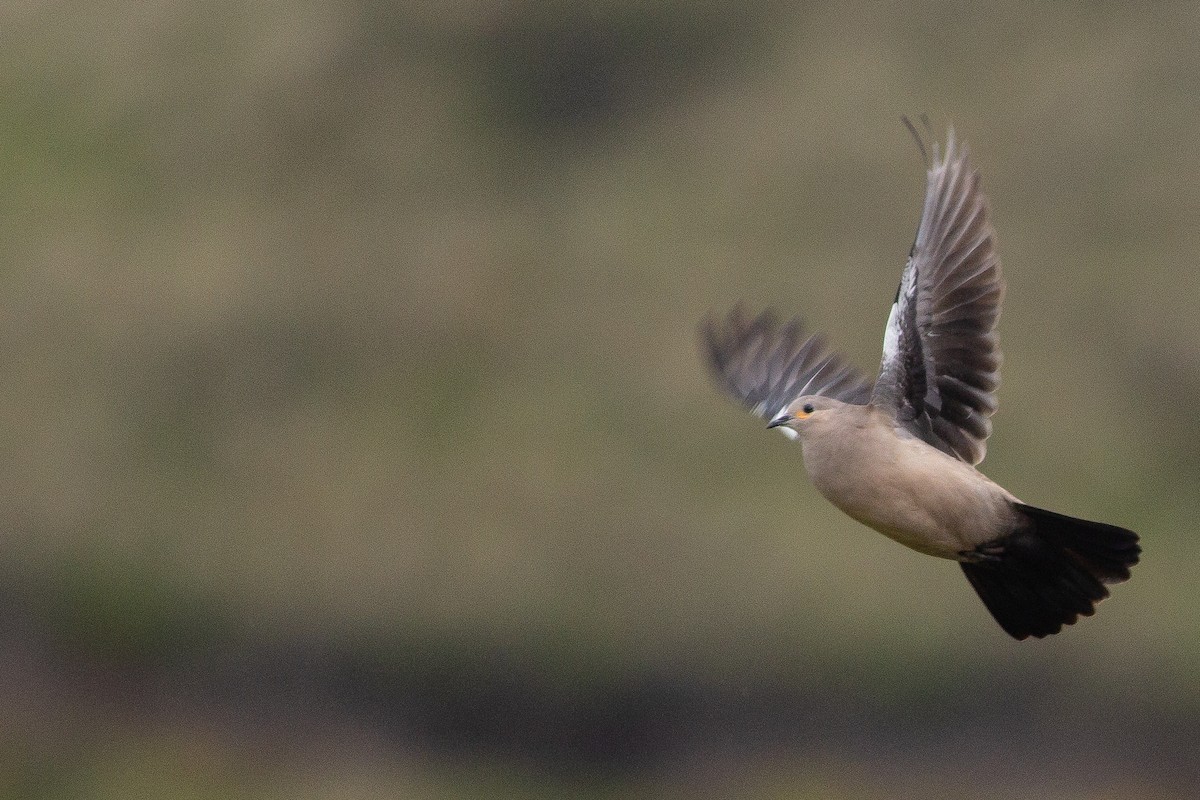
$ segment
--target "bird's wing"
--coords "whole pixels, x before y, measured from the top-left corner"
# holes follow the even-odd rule
[[[870,382],[834,354],[827,353],[820,336],[806,336],[798,318],[782,324],[769,309],[754,318],[748,318],[740,304],[723,320],[705,319],[701,326],[704,353],[715,379],[725,392],[757,416],[770,421],[794,399],[803,395],[820,395],[835,398],[847,403],[865,404],[870,396]]]
[[[952,129],[941,157],[935,142],[920,224],[887,322],[880,373],[870,401],[877,406],[894,409],[898,422],[931,445],[970,464],[980,463],[986,452],[986,440],[991,431],[990,417],[996,410],[1001,354],[995,329],[1005,288],[986,199],[965,147],[957,146]]]

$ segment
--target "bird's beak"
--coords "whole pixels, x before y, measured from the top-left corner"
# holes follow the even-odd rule
[[[767,427],[770,429],[787,425],[794,418],[787,414],[782,414],[770,422]]]

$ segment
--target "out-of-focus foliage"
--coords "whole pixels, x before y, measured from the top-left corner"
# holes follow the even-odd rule
[[[0,627],[0,698],[12,715],[0,739],[0,790],[16,796],[343,797],[1173,797],[1195,785],[1200,717],[1200,603],[1195,586],[1200,508],[1200,339],[1194,310],[1200,298],[1200,10],[1189,4],[1000,7],[736,3],[249,3],[19,3],[0,11],[0,326],[5,344],[0,405],[8,422],[0,473],[6,620]],[[739,300],[801,314],[863,368],[874,368],[887,307],[919,212],[923,165],[898,117],[924,113],[969,141],[990,197],[1010,288],[1000,329],[1008,361],[986,471],[1029,502],[1138,529],[1145,561],[1096,616],[1050,641],[1014,644],[997,629],[954,566],[910,553],[838,515],[806,484],[797,450],[716,396],[695,353],[696,321]]]

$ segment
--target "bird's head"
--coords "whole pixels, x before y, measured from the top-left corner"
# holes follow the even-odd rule
[[[831,416],[828,412],[846,404],[833,398],[816,395],[806,395],[796,399],[783,408],[768,424],[768,428],[778,428],[790,438],[795,439],[814,426],[820,425],[822,420],[826,420]]]

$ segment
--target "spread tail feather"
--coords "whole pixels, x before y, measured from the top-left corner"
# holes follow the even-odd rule
[[[1109,595],[1106,585],[1127,580],[1141,550],[1136,533],[1119,527],[1074,518],[1022,504],[1013,504],[1027,522],[1011,534],[964,553],[960,565],[967,578],[1000,626],[1018,641],[1031,636],[1039,638],[1060,632],[1061,628],[1095,612],[1095,604]]]

